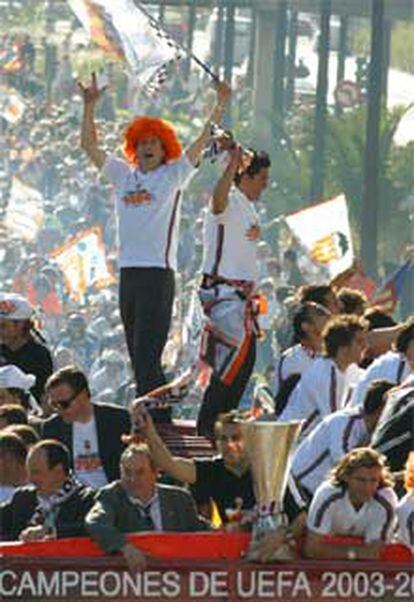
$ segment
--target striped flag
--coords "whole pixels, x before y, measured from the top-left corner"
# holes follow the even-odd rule
[[[69,4],[79,19],[89,35],[90,39],[95,43],[106,53],[112,57],[123,61],[127,64],[140,88],[150,95],[158,91],[167,78],[169,64],[181,58],[181,49],[173,39],[142,9],[131,0],[68,0]]]
[[[386,311],[390,313],[394,312],[396,308],[404,287],[407,276],[414,270],[414,260],[411,258],[405,262],[396,270],[393,273],[378,289],[371,301],[371,305],[379,305]]]

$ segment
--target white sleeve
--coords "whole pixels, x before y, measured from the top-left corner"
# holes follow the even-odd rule
[[[365,535],[365,540],[367,543],[380,540],[387,542],[389,542],[392,538],[396,522],[396,510],[398,499],[393,489],[389,487],[386,487],[378,492],[375,498],[377,502],[380,506],[381,510],[375,520],[371,520]]]
[[[185,153],[178,160],[170,164],[171,169],[173,174],[176,181],[177,187],[183,187],[188,184],[189,180],[194,176],[197,170],[197,168],[192,165]]]
[[[307,518],[307,528],[313,532],[322,535],[327,535],[331,534],[333,530],[332,525],[332,520],[334,508],[334,503],[329,503],[329,499],[332,495],[334,491],[334,488],[323,483],[316,491],[310,506]]]
[[[101,171],[103,176],[117,188],[130,172],[130,168],[127,162],[112,155],[108,155],[105,160],[104,164]]]

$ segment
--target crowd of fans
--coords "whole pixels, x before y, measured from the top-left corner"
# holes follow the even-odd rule
[[[101,290],[91,286],[82,301],[71,298],[62,272],[53,260],[53,251],[75,233],[99,225],[109,260],[117,270],[115,221],[113,218],[111,187],[89,166],[80,146],[81,102],[70,75],[70,41],[60,60],[49,94],[34,76],[35,50],[29,36],[21,44],[25,70],[18,75],[2,74],[5,81],[24,95],[25,111],[17,124],[1,121],[1,210],[5,217],[16,177],[42,194],[43,223],[34,237],[23,238],[9,225],[3,227],[5,246],[0,252],[0,520],[3,540],[43,540],[89,534],[107,553],[121,551],[132,570],[146,565],[141,551],[127,543],[124,534],[133,531],[190,531],[210,528],[214,508],[224,526],[241,529],[255,505],[252,475],[245,455],[240,422],[265,413],[280,420],[304,420],[299,442],[293,454],[285,505],[294,533],[307,532],[303,553],[314,558],[378,558],[386,542],[397,540],[414,550],[414,318],[398,322],[380,307],[371,307],[364,294],[336,283],[321,283],[322,276],[306,257],[299,257],[292,247],[256,240],[261,232],[248,230],[257,250],[257,290],[267,296],[267,315],[260,317],[267,339],[258,343],[255,368],[252,367],[237,395],[237,403],[228,404],[225,395],[205,432],[219,455],[193,458],[172,455],[156,428],[160,417],[136,399],[136,374],[131,366],[118,306],[116,283]],[[208,191],[195,200],[187,191],[179,240],[178,270],[170,336],[162,356],[167,382],[196,362],[204,318],[197,296]],[[102,148],[114,150],[118,142],[118,102],[108,90],[96,114]],[[189,383],[174,409],[174,417],[197,417],[207,383],[203,377]],[[241,191],[249,190],[242,178],[254,179],[256,171],[237,172],[240,157],[233,155],[227,174]],[[339,549],[323,539],[327,535],[360,536],[362,541]],[[273,534],[264,540],[260,555],[263,560],[281,543]],[[188,488],[157,484],[159,473]],[[213,195],[218,213],[227,211],[216,186]],[[256,173],[271,166],[262,154]],[[209,397],[223,398],[219,382]],[[218,283],[204,282],[205,291]],[[258,211],[266,222],[266,209]]]

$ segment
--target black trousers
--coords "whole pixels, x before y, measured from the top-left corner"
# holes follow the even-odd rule
[[[175,288],[174,271],[170,269],[136,267],[138,268],[122,268],[120,276],[120,311],[126,337],[127,345],[137,384],[137,396],[143,395],[166,382],[161,363],[162,353],[167,340],[171,319]]]
[[[212,373],[209,384],[205,392],[202,404],[199,413],[197,421],[197,431],[201,435],[214,439],[214,424],[219,414],[227,412],[233,409],[237,408],[254,368],[256,356],[256,338],[253,334],[245,361],[231,386],[227,386],[221,381],[219,377]]]

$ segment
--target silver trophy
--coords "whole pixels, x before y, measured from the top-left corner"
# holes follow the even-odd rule
[[[253,524],[252,539],[252,548],[254,548],[264,535],[287,527],[287,520],[282,510],[282,504],[288,478],[292,450],[300,431],[302,421],[280,422],[266,420],[243,423],[242,427],[246,454],[249,460],[252,475],[257,508],[257,514]],[[274,559],[290,559],[292,555],[287,545],[282,545],[275,551]]]

